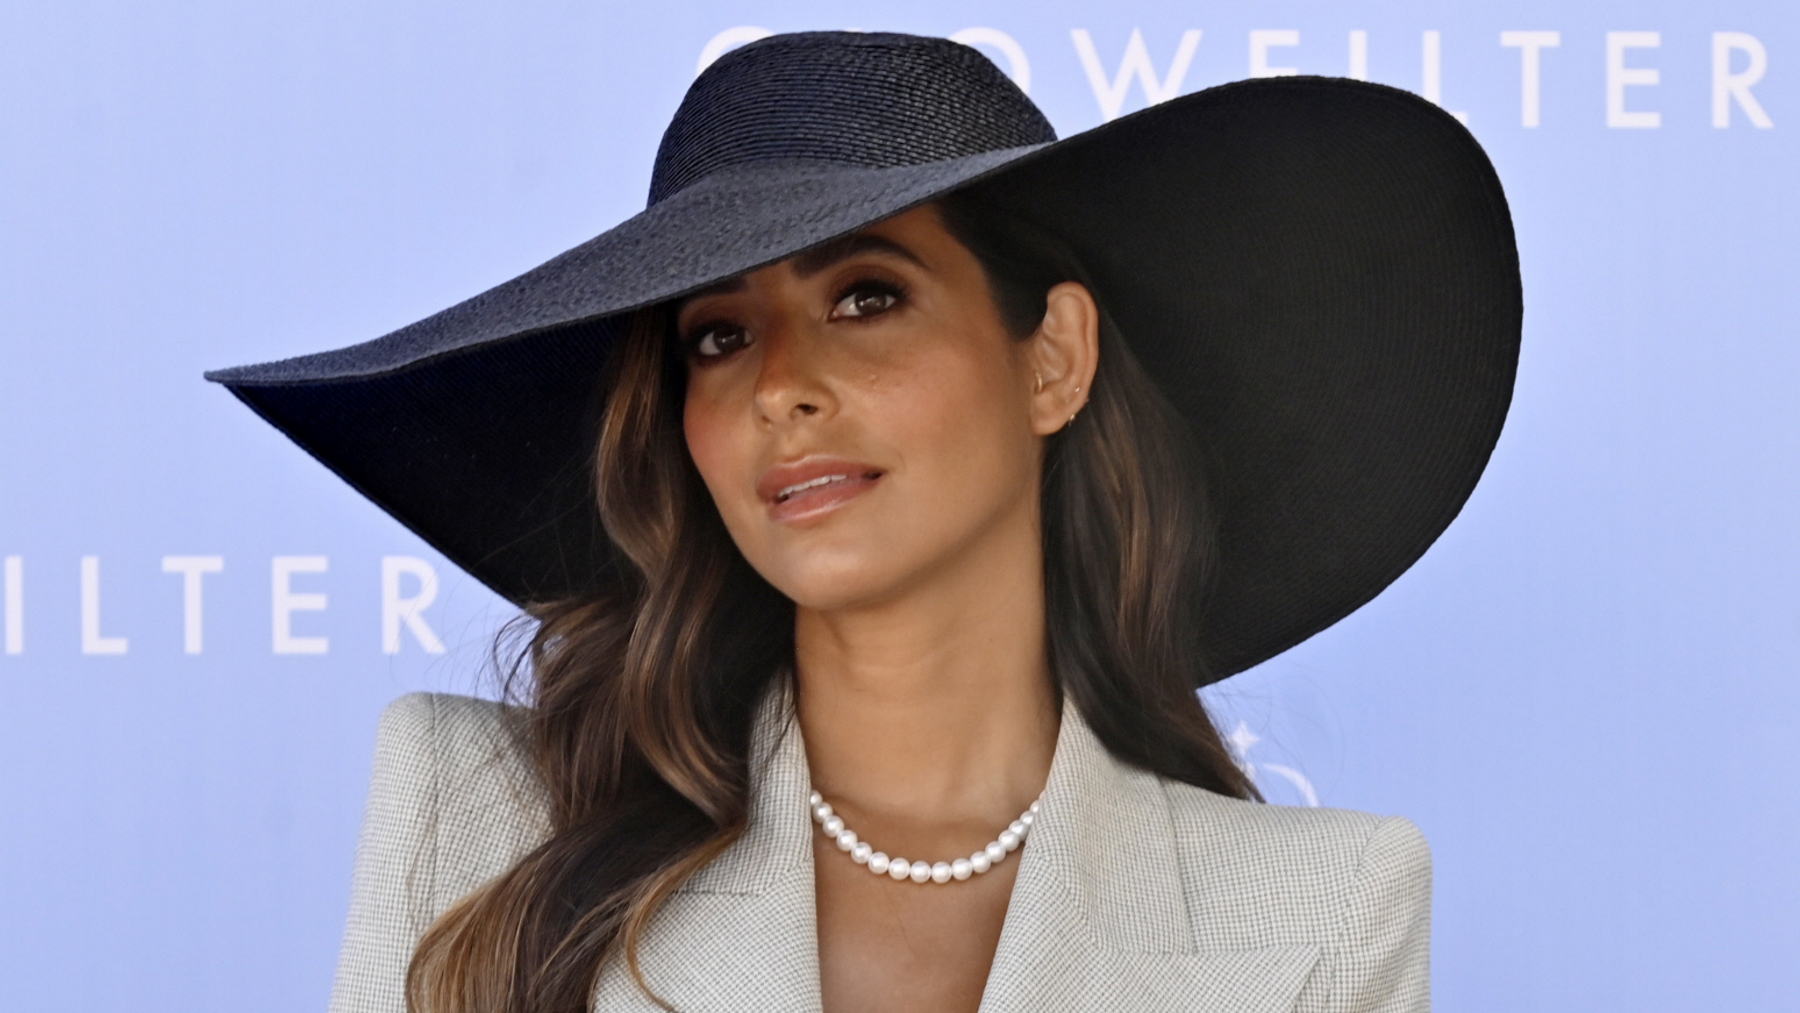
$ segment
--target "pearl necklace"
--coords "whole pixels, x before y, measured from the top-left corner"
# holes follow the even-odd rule
[[[872,874],[885,874],[896,881],[945,883],[950,880],[968,880],[972,875],[984,873],[1023,843],[1040,809],[1041,795],[1014,821],[983,849],[949,862],[930,863],[899,858],[890,859],[885,853],[876,851],[849,829],[816,790],[809,797],[813,819],[857,864],[866,866]]]

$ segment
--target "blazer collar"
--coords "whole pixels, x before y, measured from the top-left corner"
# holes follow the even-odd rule
[[[1236,1013],[1288,1010],[1319,952],[1315,945],[1276,946],[1249,950],[1197,950],[1194,918],[1221,914],[1189,911],[1181,854],[1168,796],[1158,776],[1118,760],[1097,738],[1068,694],[1037,821],[1027,843],[1010,857],[1019,866],[980,1010],[989,1013],[1065,1008],[1230,1010]],[[809,772],[788,676],[777,677],[756,708],[751,741],[752,782],[751,815],[746,833],[673,893],[651,921],[640,947],[640,964],[651,987],[681,1010],[756,1009],[821,1013]],[[636,986],[615,962],[599,982],[600,1009],[628,1008]]]

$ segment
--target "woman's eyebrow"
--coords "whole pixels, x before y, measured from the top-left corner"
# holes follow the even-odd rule
[[[794,255],[792,259],[795,271],[803,278],[809,278],[838,262],[861,253],[880,252],[899,257],[922,269],[928,269],[927,265],[910,249],[897,241],[875,233],[859,232],[828,241],[821,245]]]
[[[897,241],[875,233],[857,232],[830,240],[792,256],[791,260],[796,273],[803,278],[810,278],[834,264],[861,253],[884,253],[901,258],[924,270],[930,269],[912,250]],[[741,275],[708,285],[681,298],[675,305],[677,311],[688,301],[714,294],[738,291],[746,287]]]

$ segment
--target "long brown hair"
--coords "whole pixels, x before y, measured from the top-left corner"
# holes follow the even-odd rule
[[[502,629],[498,641],[522,640],[500,687],[550,806],[551,835],[514,866],[445,910],[419,940],[406,978],[407,1007],[415,1013],[579,1013],[585,1011],[604,958],[622,948],[637,985],[666,1009],[638,968],[636,945],[651,914],[677,886],[743,834],[749,818],[749,726],[754,703],[792,652],[793,604],[749,567],[730,538],[685,448],[680,420],[686,368],[672,340],[666,306],[631,316],[599,380],[606,392],[593,459],[596,501],[605,529],[629,564],[622,587],[528,606]],[[1203,460],[1187,426],[1133,356],[1101,303],[1100,361],[1087,404],[1075,422],[1047,438],[1041,493],[1049,663],[1059,691],[1072,697],[1100,740],[1119,758],[1169,778],[1238,798],[1264,799],[1232,757],[1194,687],[1207,681],[1193,633],[1212,580],[1214,520],[1199,472]],[[1018,341],[1030,337],[1044,316],[1047,288],[1064,279],[1094,285],[1066,243],[1044,226],[989,206],[976,190],[962,190],[936,204],[947,229],[981,261],[1006,330]],[[522,692],[516,684],[526,664],[533,676]]]

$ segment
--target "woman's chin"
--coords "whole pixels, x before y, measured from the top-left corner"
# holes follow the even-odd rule
[[[874,567],[865,565],[851,568],[833,567],[829,569],[804,568],[806,572],[788,570],[771,583],[798,606],[815,611],[835,611],[870,603],[886,596],[892,591],[893,581],[879,578]]]

